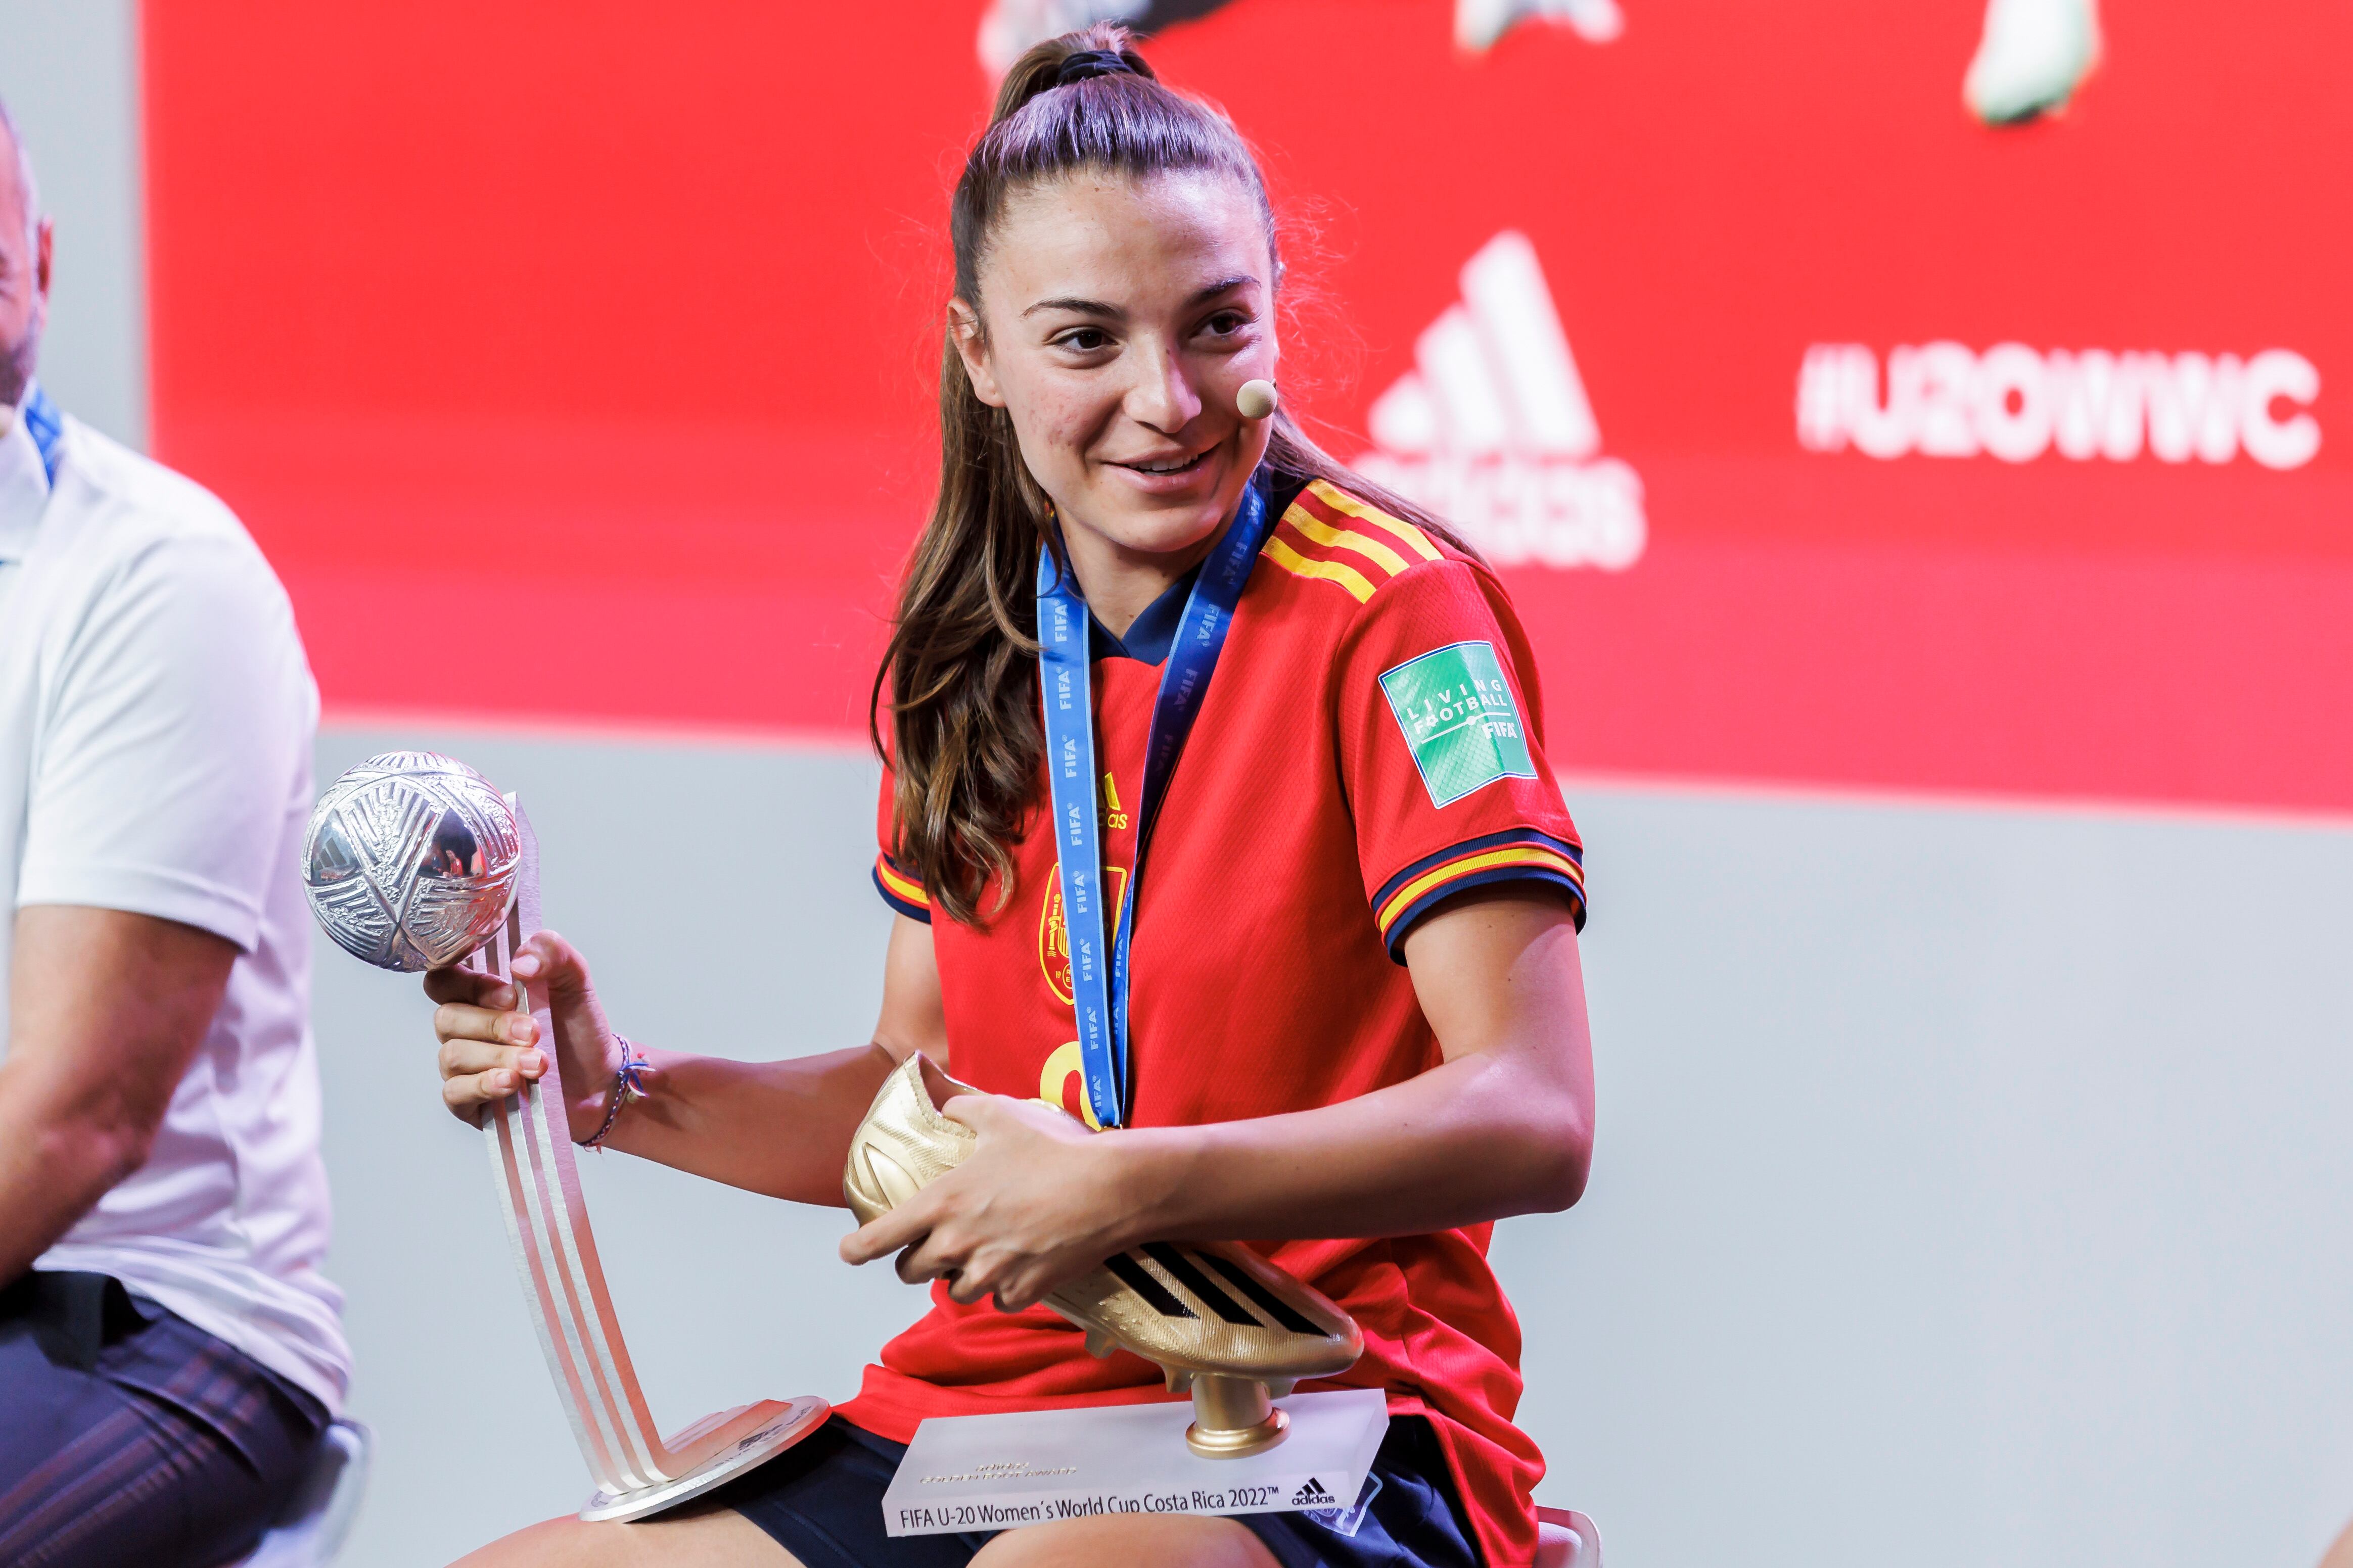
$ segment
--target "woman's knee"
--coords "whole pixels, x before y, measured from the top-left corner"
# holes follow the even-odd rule
[[[1123,1568],[1280,1568],[1279,1563],[1257,1535],[1232,1518],[1187,1515],[1091,1517],[1008,1531],[993,1538],[974,1559],[974,1568],[1097,1568],[1104,1563],[1119,1563]]]
[[[463,1558],[453,1568],[802,1568],[797,1558],[737,1512],[721,1508],[671,1515],[638,1523],[586,1523],[575,1518],[551,1519],[501,1539]]]

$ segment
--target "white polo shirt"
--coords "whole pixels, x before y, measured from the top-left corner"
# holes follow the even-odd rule
[[[234,515],[204,489],[68,417],[53,447],[55,484],[21,409],[0,411],[0,887],[12,896],[0,921],[0,1029],[5,1031],[15,906],[61,903],[121,910],[184,922],[221,935],[239,949],[223,1001],[174,1097],[147,1163],[106,1194],[35,1267],[107,1272],[339,1410],[350,1371],[338,1290],[320,1274],[330,1237],[329,1199],[320,1151],[321,1096],[308,1019],[310,919],[296,868],[309,807],[317,696],[283,588]]]

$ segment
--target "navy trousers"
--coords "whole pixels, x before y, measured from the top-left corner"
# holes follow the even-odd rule
[[[217,1568],[248,1553],[304,1474],[315,1453],[327,1416],[315,1400],[230,1347],[101,1274],[36,1272],[0,1289],[0,1568]]]

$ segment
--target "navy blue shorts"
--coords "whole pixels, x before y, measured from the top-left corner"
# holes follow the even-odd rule
[[[906,1448],[836,1417],[796,1447],[708,1498],[708,1502],[736,1510],[811,1568],[964,1568],[993,1531],[892,1538],[885,1535],[882,1497]],[[1394,1416],[1356,1508],[1238,1516],[1287,1568],[1476,1568],[1482,1562],[1441,1450],[1426,1417]]]
[[[135,1563],[200,1568],[235,1561],[248,1553],[308,1469],[327,1418],[320,1404],[233,1349],[103,1275],[35,1271],[0,1289],[0,1563],[11,1568],[116,1568]]]

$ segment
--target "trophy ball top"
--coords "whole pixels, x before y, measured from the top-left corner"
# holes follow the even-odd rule
[[[346,952],[383,969],[414,973],[455,963],[475,951],[499,929],[512,904],[522,860],[521,835],[512,807],[487,779],[459,761],[435,753],[405,750],[376,755],[342,773],[322,794],[311,817],[301,850],[302,879],[313,913],[325,931]]]
[[[1238,412],[1246,419],[1256,421],[1269,418],[1276,410],[1279,400],[1275,384],[1264,379],[1252,379],[1244,383],[1238,391],[1236,402]]]

